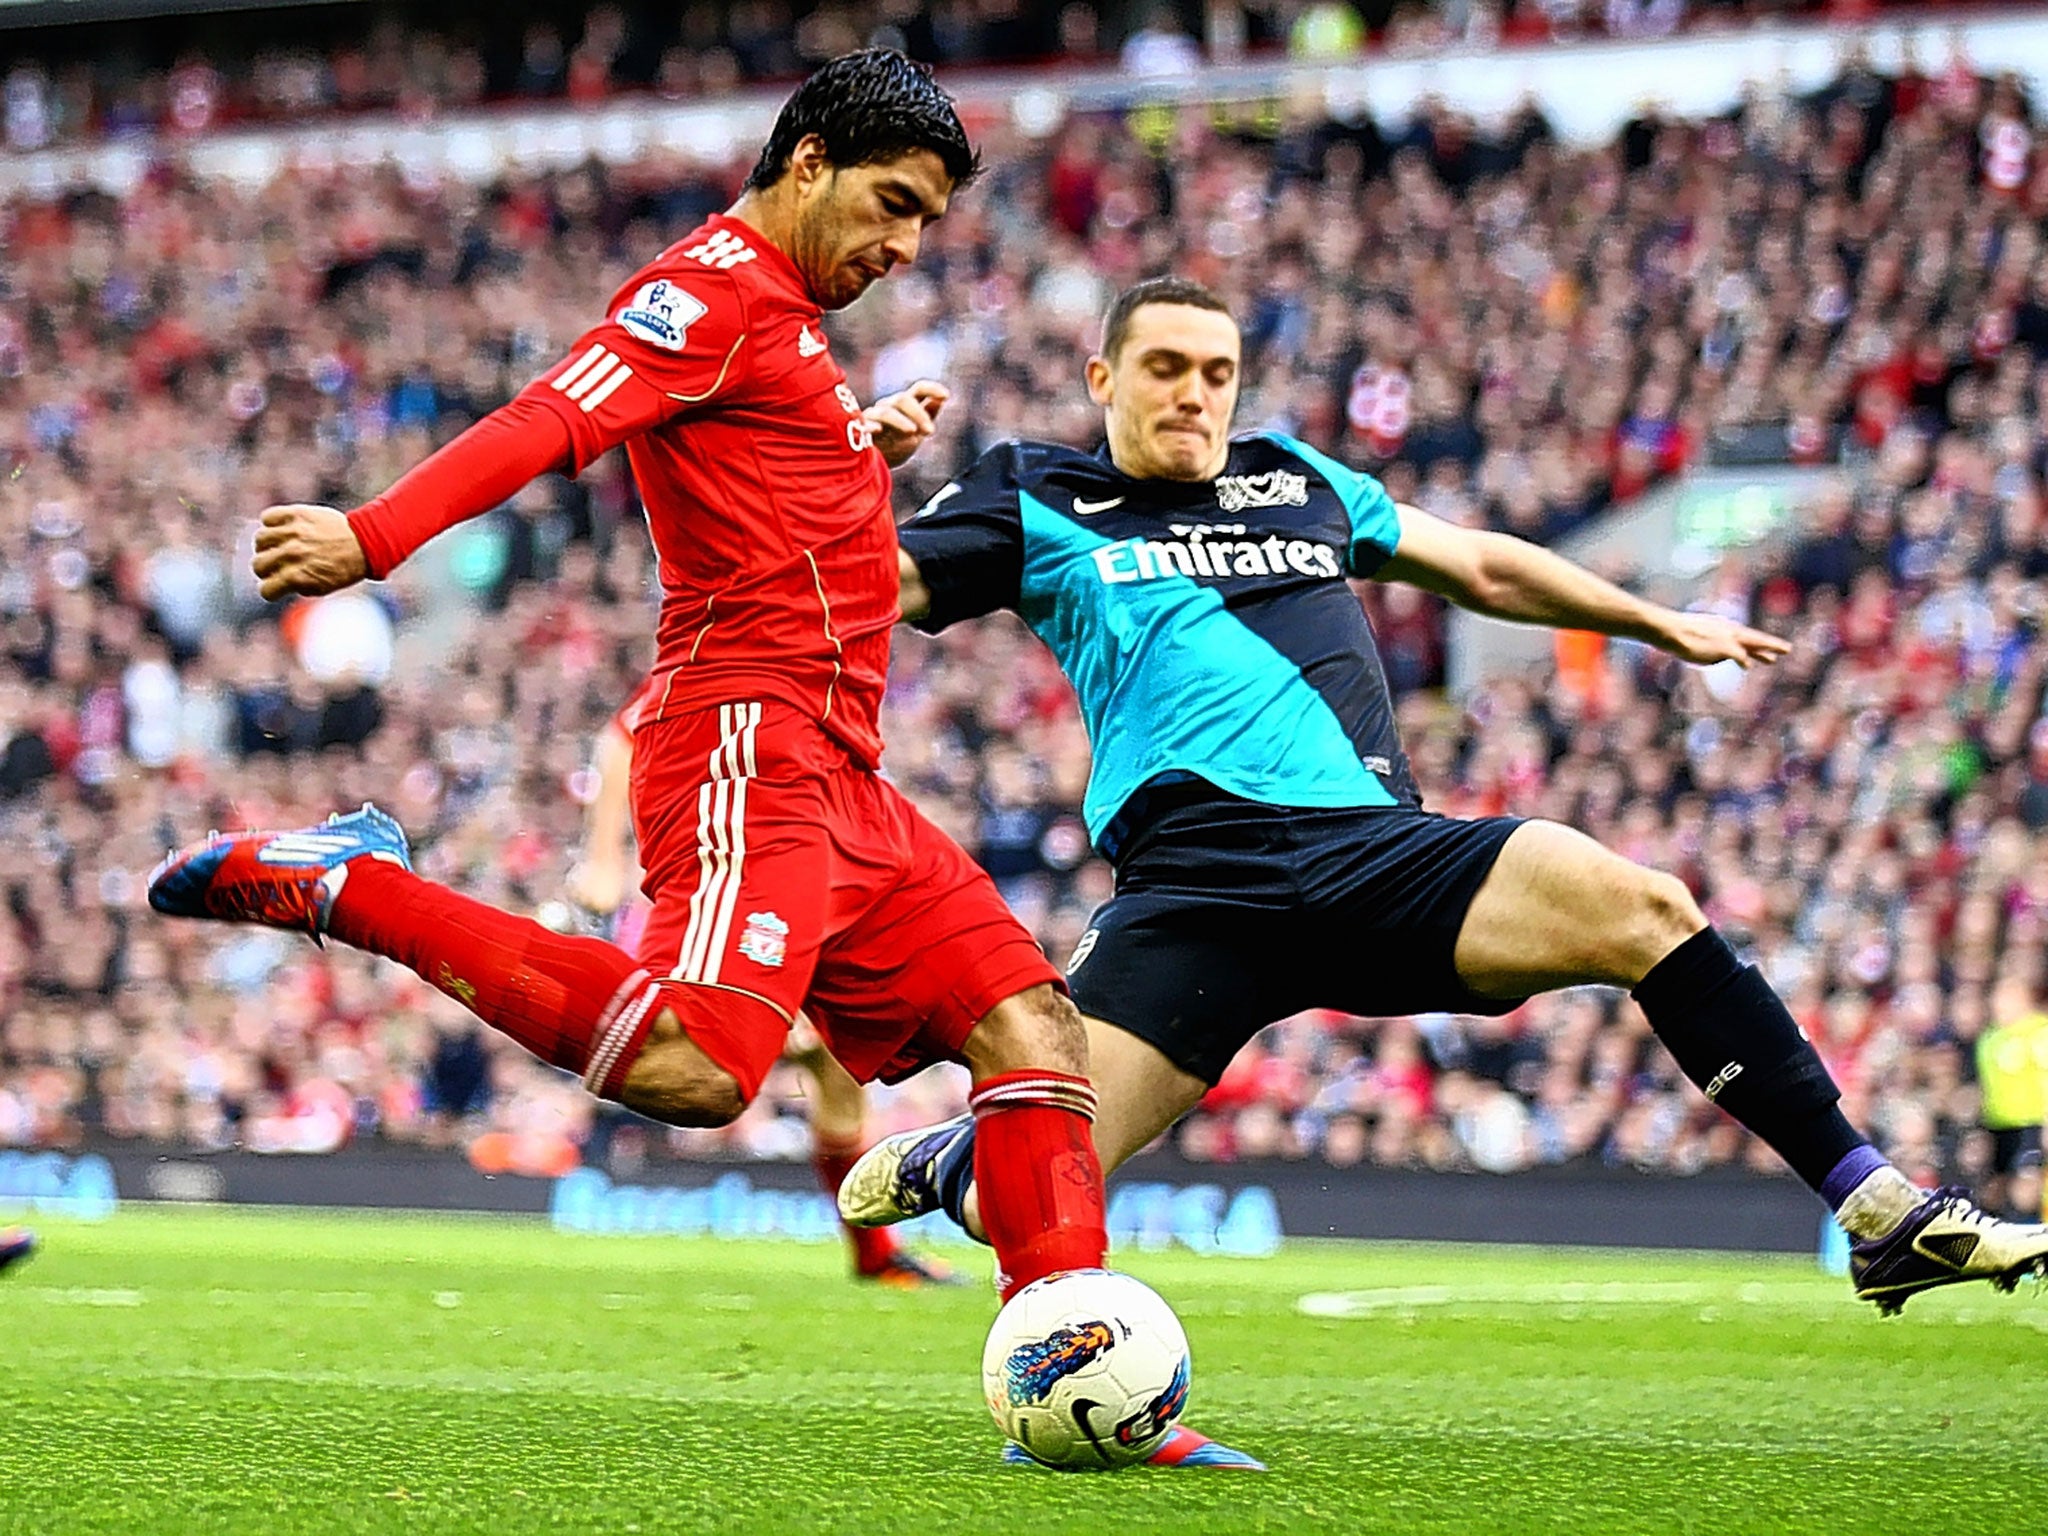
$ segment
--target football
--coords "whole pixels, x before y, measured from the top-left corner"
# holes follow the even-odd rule
[[[1186,1405],[1192,1363],[1185,1333],[1175,1313],[1158,1294],[1131,1276],[1101,1268],[1057,1273],[1023,1288],[1003,1307],[993,1325],[983,1354],[983,1389],[992,1414],[1005,1435],[1039,1463],[1066,1470],[1108,1470],[1140,1462],[1157,1448]]]

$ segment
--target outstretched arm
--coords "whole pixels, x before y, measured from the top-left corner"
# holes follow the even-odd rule
[[[1375,579],[1403,581],[1435,593],[1467,609],[1501,619],[1597,632],[1641,640],[1690,662],[1704,665],[1731,659],[1746,668],[1757,663],[1771,664],[1791,650],[1788,641],[1714,615],[1680,612],[1638,598],[1552,552],[1512,536],[1458,527],[1405,504],[1398,507],[1399,536],[1395,551],[1374,574]]]
[[[330,507],[308,504],[275,505],[263,512],[253,564],[264,599],[331,593],[366,579],[382,579],[408,555],[436,535],[500,505],[538,475],[569,466],[571,434],[558,415],[524,395],[488,415],[416,466],[384,493],[348,515]]]
[[[614,315],[584,333],[561,359],[506,405],[492,412],[406,474],[387,492],[345,515],[333,508],[295,503],[266,510],[254,565],[265,599],[330,592],[366,579],[381,579],[433,536],[501,504],[531,480],[550,470],[578,474],[604,451],[727,395],[750,366],[742,355],[744,310],[727,275],[693,270],[686,276],[647,281]]]

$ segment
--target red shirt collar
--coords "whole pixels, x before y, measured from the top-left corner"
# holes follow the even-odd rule
[[[755,227],[744,221],[724,213],[713,213],[706,222],[706,227],[726,231],[745,241],[757,254],[757,265],[763,276],[769,276],[792,295],[822,315],[801,274],[786,254]]]

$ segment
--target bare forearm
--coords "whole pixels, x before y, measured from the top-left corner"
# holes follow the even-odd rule
[[[1636,638],[1701,666],[1731,660],[1744,667],[1775,662],[1790,650],[1786,641],[1720,615],[1683,613],[1637,599],[1614,585],[1541,548],[1501,534],[1460,528],[1413,507],[1401,506],[1399,544],[1376,572],[1379,579],[1407,582],[1440,595],[1468,609],[1508,620]]]
[[[1479,577],[1463,605],[1496,618],[1563,628],[1584,630],[1660,643],[1665,636],[1664,609],[1636,597],[1596,575],[1547,550],[1509,535],[1489,535],[1479,563]]]

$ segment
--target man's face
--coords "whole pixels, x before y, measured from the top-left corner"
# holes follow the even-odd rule
[[[920,148],[891,160],[841,168],[824,161],[822,140],[804,139],[791,163],[797,177],[797,205],[793,259],[819,307],[834,311],[851,303],[896,265],[915,261],[926,226],[944,214],[953,186],[937,153]]]
[[[1189,481],[1213,478],[1224,466],[1239,385],[1240,337],[1234,321],[1226,314],[1183,304],[1153,303],[1134,311],[1116,358],[1091,357],[1087,371],[1091,397],[1102,406],[1113,460],[1122,471],[1137,477]]]

